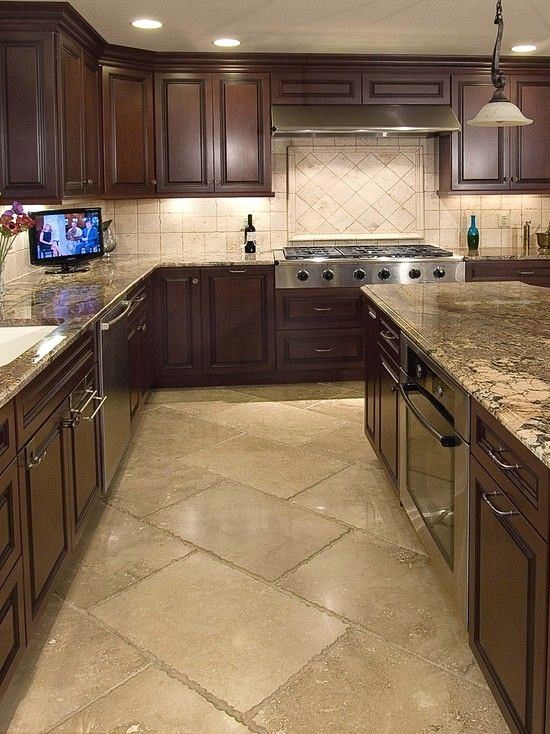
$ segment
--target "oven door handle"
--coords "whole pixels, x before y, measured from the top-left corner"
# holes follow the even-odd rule
[[[450,448],[458,447],[463,442],[456,433],[449,435],[444,435],[435,429],[413,403],[409,396],[409,392],[418,392],[424,394],[418,385],[412,383],[402,384],[399,385],[400,393],[406,405],[420,422],[440,443],[443,447]],[[437,405],[433,402],[434,406],[443,417],[448,420],[448,418]]]

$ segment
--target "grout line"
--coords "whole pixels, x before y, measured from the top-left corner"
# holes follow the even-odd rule
[[[351,532],[351,528],[346,528],[339,536],[333,539],[321,548],[318,549],[309,556],[285,571],[273,580],[273,583],[277,584],[282,580],[289,576],[298,569],[312,560],[326,550],[331,548],[343,538]]]

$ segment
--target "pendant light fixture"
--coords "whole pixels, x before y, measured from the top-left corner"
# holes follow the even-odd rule
[[[494,23],[498,26],[497,38],[495,44],[493,54],[491,74],[495,92],[491,100],[483,107],[475,118],[468,121],[468,125],[487,127],[516,127],[530,124],[534,121],[526,118],[518,107],[507,99],[504,90],[506,79],[500,68],[500,58],[503,30],[502,1],[498,0],[496,7],[496,15]]]

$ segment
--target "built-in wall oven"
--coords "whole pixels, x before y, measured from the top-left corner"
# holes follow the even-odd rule
[[[468,490],[469,446],[469,399],[467,394],[435,365],[432,360],[402,334],[400,389],[400,493],[401,501],[440,577],[454,601],[463,621],[467,623]]]

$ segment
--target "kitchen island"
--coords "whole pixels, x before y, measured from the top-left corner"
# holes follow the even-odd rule
[[[550,524],[550,385],[547,369],[550,352],[550,290],[520,283],[457,283],[407,286],[373,286],[364,288],[366,334],[366,433],[395,484],[400,486],[402,501],[412,483],[417,494],[415,525],[429,532],[440,547],[440,564],[448,547],[452,548],[446,562],[451,575],[459,564],[461,548],[465,549],[468,570],[467,611],[470,645],[512,731],[539,734],[547,731],[548,631],[548,583]],[[456,417],[454,395],[463,391],[470,405],[469,428],[461,434]],[[432,448],[426,449],[429,429],[419,413],[429,416],[431,425],[446,425],[445,436],[432,431]],[[424,378],[424,365],[432,363],[435,371],[425,383],[415,386],[414,375]],[[406,365],[411,352],[426,354],[426,363]],[[464,522],[459,522],[459,501],[467,486],[469,502],[464,504]],[[442,528],[454,527],[449,545],[444,548]],[[408,395],[417,395],[415,419],[415,405],[407,405]],[[459,463],[470,480],[461,484]],[[441,396],[438,414],[434,396]],[[399,376],[399,363],[406,368]],[[422,393],[422,384],[431,391]]]

